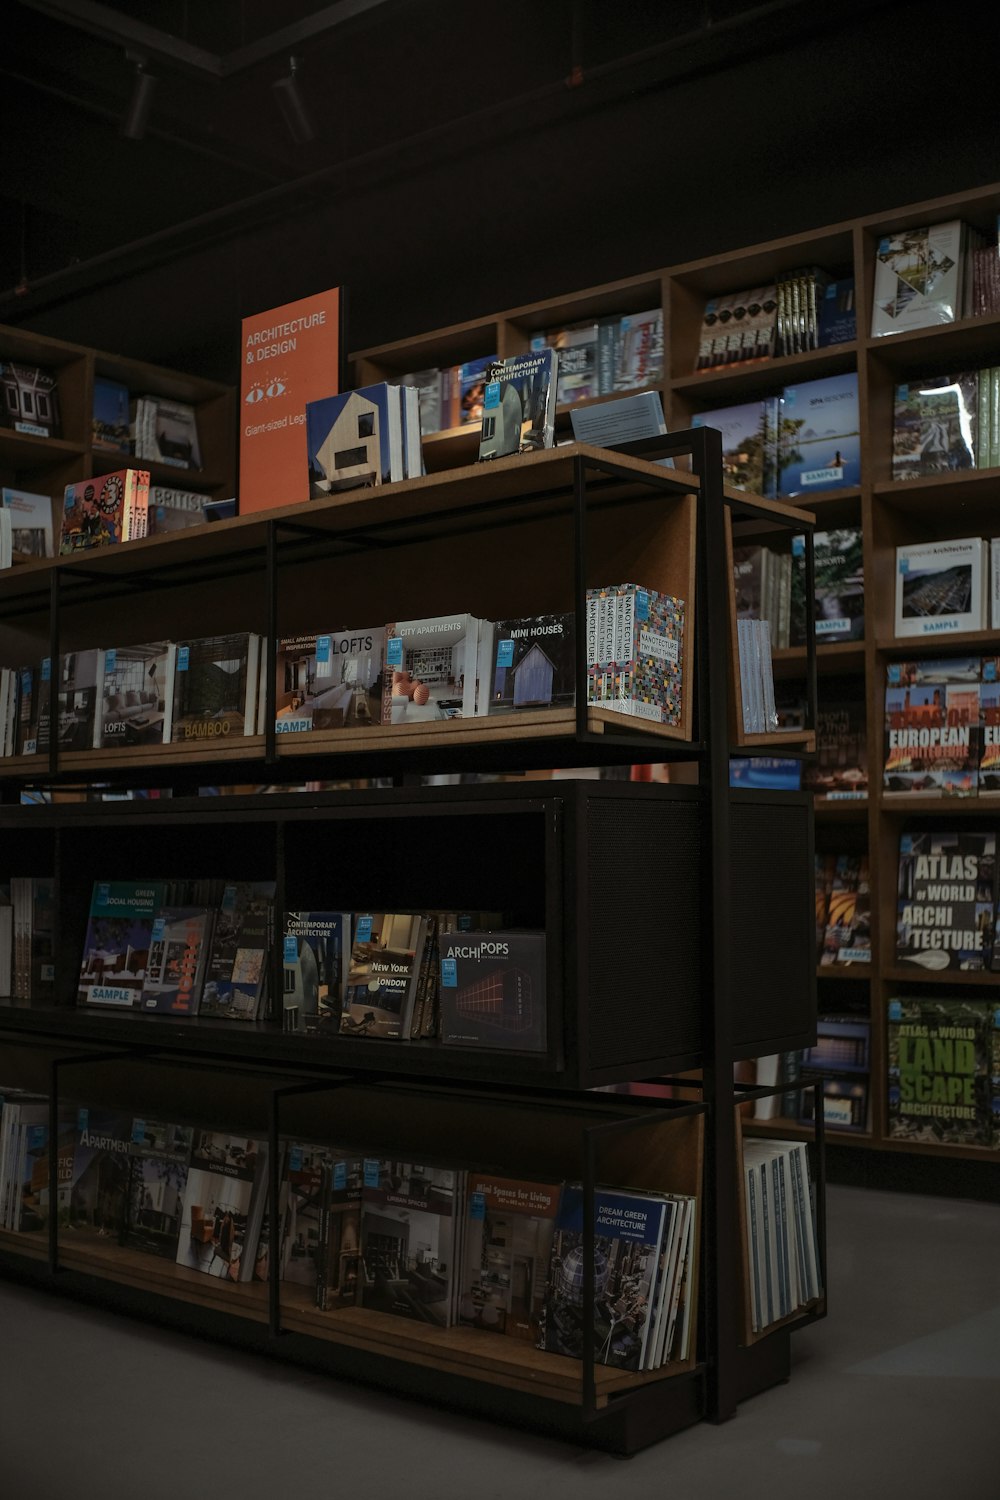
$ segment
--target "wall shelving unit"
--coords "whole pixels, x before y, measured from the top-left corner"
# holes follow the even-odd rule
[[[289,747],[272,731],[217,754],[199,745],[109,754],[51,754],[5,762],[0,822],[7,873],[55,875],[61,913],[52,1004],[0,1007],[0,1075],[61,1097],[99,1100],[282,1137],[356,1141],[366,1152],[541,1176],[700,1190],[702,1240],[699,1349],[692,1361],[626,1380],[594,1362],[492,1347],[488,1336],[303,1308],[272,1275],[269,1289],[204,1287],[168,1267],[63,1244],[52,1215],[48,1240],[0,1235],[3,1268],[89,1295],[113,1295],[144,1316],[181,1317],[231,1338],[424,1396],[628,1453],[704,1416],[728,1418],[742,1398],[789,1376],[791,1329],[824,1313],[820,1302],[758,1341],[743,1338],[748,1276],[738,1231],[739,1156],[733,1059],[810,1043],[815,1033],[811,798],[729,790],[729,592],[724,561],[727,514],[809,529],[810,514],[723,491],[718,434],[680,432],[660,446],[693,461],[688,471],[578,445],[232,521],[76,558],[27,564],[0,577],[0,650],[12,666],[28,640],[40,654],[97,645],[132,630],[137,586],[162,635],[256,628],[270,637],[311,628],[332,597],[345,621],[476,607],[485,618],[573,609],[581,619],[588,586],[635,580],[686,598],[684,718],[675,733],[586,707],[583,631],[578,632],[577,709],[556,719],[534,714],[499,732],[489,722],[444,721],[413,733],[361,728]],[[277,1027],[80,1011],[74,1003],[88,892],[94,879],[233,872],[277,880],[278,906],[495,907],[547,932],[547,1049],[537,1055],[284,1034]],[[463,786],[417,786],[419,772],[633,763],[642,759],[694,765],[696,785],[534,780]],[[169,800],[17,806],[24,787],[66,788],[95,781],[173,788]],[[702,1082],[661,1103],[589,1089],[698,1068]],[[393,778],[394,787],[322,793],[281,789],[332,775]],[[212,799],[191,796],[200,783],[268,783],[272,792]],[[771,886],[754,878],[765,846]]]

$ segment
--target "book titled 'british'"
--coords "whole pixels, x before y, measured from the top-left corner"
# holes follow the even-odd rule
[[[682,715],[684,600],[631,584],[587,590],[587,684],[589,704],[658,723],[678,726]]]
[[[544,1050],[546,1039],[545,933],[467,932],[440,935],[440,1036],[445,1044],[533,1051]]]

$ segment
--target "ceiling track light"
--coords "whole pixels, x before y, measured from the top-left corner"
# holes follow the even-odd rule
[[[298,79],[299,65],[298,60],[294,55],[289,58],[289,73],[273,82],[272,89],[294,144],[303,144],[315,138],[315,130],[309,117]]]
[[[132,94],[127,112],[122,123],[121,132],[127,139],[141,140],[146,132],[158,80],[156,76],[146,72],[146,58],[127,54],[129,60],[134,64],[135,74]]]

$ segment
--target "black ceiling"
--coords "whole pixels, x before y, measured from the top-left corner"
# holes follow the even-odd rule
[[[79,0],[7,0],[0,67],[4,144],[0,207],[0,320],[149,357],[191,363],[231,377],[240,316],[336,283],[351,286],[355,346],[693,256],[992,179],[995,136],[991,63],[975,20],[924,3],[711,0],[512,0],[488,7],[461,0],[202,0],[159,0],[139,6]],[[294,57],[313,140],[293,142],[273,88]],[[138,61],[157,81],[143,139],[123,137]]]

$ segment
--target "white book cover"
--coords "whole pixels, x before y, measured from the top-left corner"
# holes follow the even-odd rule
[[[473,718],[476,712],[479,641],[479,619],[469,614],[463,613],[388,624],[385,629],[385,648],[382,695],[382,724],[391,725],[456,718]]]
[[[924,544],[901,546],[896,549],[895,610],[895,633],[898,637],[915,636],[933,636],[984,629],[986,621],[986,575],[988,543],[980,538],[965,538]]]
[[[11,567],[13,562],[12,547],[12,521],[11,512],[3,507],[0,511],[0,569],[6,569]]]
[[[4,509],[10,512],[13,550],[35,557],[50,557],[54,555],[53,513],[53,502],[50,496],[5,486],[2,490],[2,504]]]
[[[961,316],[961,283],[963,263],[961,221],[956,219],[933,226],[908,229],[883,237],[877,246],[871,333],[875,337],[952,322]]]

